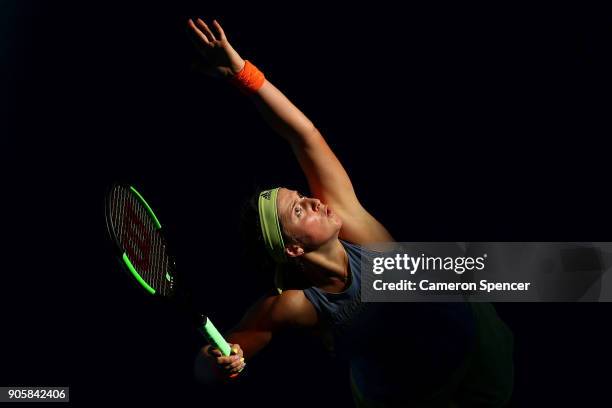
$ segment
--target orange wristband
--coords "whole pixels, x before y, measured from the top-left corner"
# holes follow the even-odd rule
[[[257,92],[261,87],[265,81],[265,77],[263,73],[249,61],[245,59],[245,65],[240,71],[230,78],[230,82],[239,88],[243,93],[250,94]]]

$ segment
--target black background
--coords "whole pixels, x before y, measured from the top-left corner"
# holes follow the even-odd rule
[[[596,7],[505,3],[404,5],[376,3],[325,4],[284,2],[280,4],[181,2],[160,3],[4,1],[1,6],[2,106],[0,145],[2,180],[2,247],[0,385],[69,385],[74,404],[122,400],[137,403],[163,402],[179,405],[351,405],[346,365],[326,358],[315,341],[293,333],[283,335],[249,364],[247,375],[238,384],[212,392],[196,385],[192,375],[193,358],[202,341],[181,316],[141,296],[111,258],[104,225],[103,198],[112,180],[134,181],[157,211],[176,247],[179,268],[187,272],[199,307],[211,315],[219,328],[229,329],[266,285],[240,257],[239,208],[256,183],[263,186],[283,185],[304,189],[305,181],[287,146],[266,126],[248,100],[225,83],[197,75],[189,69],[194,54],[186,33],[187,17],[218,18],[238,53],[251,60],[317,125],[345,165],[364,205],[401,241],[538,241],[610,241],[609,190],[609,130],[610,14]],[[606,402],[610,359],[609,304],[496,304],[499,313],[516,333],[516,383],[512,406],[600,406]],[[389,353],[411,353],[389,339]],[[264,151],[272,152],[273,162],[261,158]]]

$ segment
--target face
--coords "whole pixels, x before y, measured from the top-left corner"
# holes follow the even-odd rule
[[[296,191],[283,188],[280,188],[278,193],[277,202],[277,208],[281,225],[285,234],[295,239],[304,246],[310,248],[317,248],[332,239],[337,237],[339,231],[342,225],[340,218],[328,206],[324,204],[318,199],[305,197]]]

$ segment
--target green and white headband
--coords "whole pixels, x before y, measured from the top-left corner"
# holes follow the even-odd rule
[[[259,196],[258,205],[259,214],[261,227],[265,245],[268,252],[276,263],[283,263],[287,262],[287,258],[285,252],[284,242],[277,209],[277,198],[280,187],[262,191]]]

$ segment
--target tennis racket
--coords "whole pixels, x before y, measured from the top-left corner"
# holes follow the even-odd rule
[[[150,295],[178,301],[176,286],[175,262],[168,252],[168,246],[163,234],[162,227],[153,210],[138,191],[134,187],[115,183],[107,193],[106,202],[106,220],[108,231],[115,245],[120,263],[141,289]],[[232,352],[229,345],[210,320],[205,315],[197,314],[197,323],[201,332],[206,336],[210,344],[220,350],[224,356],[229,356]]]

